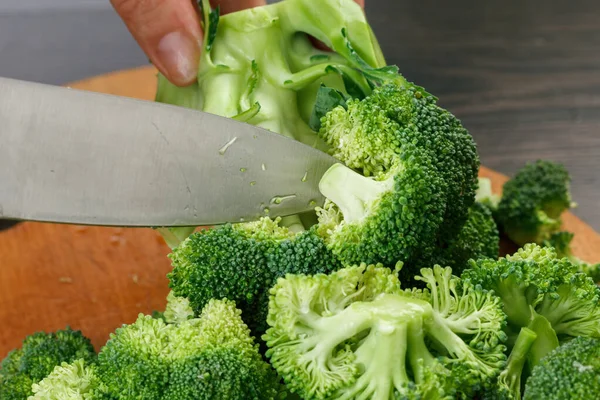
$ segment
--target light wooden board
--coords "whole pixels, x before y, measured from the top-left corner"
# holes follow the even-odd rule
[[[105,343],[110,333],[122,324],[133,322],[139,314],[163,309],[169,289],[166,275],[170,269],[169,250],[157,233],[149,229],[128,229],[97,227],[83,227],[51,224],[23,223],[0,233],[0,332],[0,359],[12,348],[18,346],[25,336],[39,330],[57,330],[69,325],[75,329],[81,329],[98,347]],[[156,70],[146,67],[97,77],[68,85],[75,88],[152,100],[154,96]],[[600,236],[570,213],[564,217],[565,228],[575,233],[574,251],[580,258],[592,261],[600,261]],[[507,177],[483,167],[480,174],[492,179],[494,191],[499,192]]]

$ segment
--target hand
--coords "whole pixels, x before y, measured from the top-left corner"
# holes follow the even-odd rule
[[[179,86],[185,86],[195,81],[203,38],[198,10],[193,0],[111,0],[112,5],[124,21],[132,35],[157,69],[173,83]],[[267,4],[265,0],[216,0],[211,1],[212,6],[220,5],[222,14]],[[359,5],[364,6],[364,0],[355,0]]]

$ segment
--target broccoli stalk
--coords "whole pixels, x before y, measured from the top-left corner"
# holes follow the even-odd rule
[[[537,336],[535,332],[528,328],[522,328],[511,351],[505,368],[500,374],[498,378],[498,383],[497,387],[493,393],[488,393],[484,398],[499,399],[520,399],[521,397],[523,371],[525,367],[531,347],[536,340]]]

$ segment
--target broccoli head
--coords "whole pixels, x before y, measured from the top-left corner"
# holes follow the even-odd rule
[[[320,190],[339,214],[337,226],[327,228],[329,242],[345,263],[383,263],[391,266],[398,258],[410,265],[416,254],[416,249],[439,242],[445,245],[454,239],[466,221],[469,208],[474,201],[479,161],[474,141],[456,117],[436,104],[436,99],[422,89],[399,78],[396,73],[379,74],[382,83],[363,99],[351,99],[343,105],[338,105],[321,118],[319,134],[331,148],[331,153],[348,167],[345,171],[337,164],[320,181]]]
[[[529,243],[541,244],[562,227],[561,214],[574,206],[570,193],[570,175],[563,165],[545,160],[539,160],[533,163],[529,163],[518,171],[514,177],[504,184],[502,196],[497,209],[497,219],[504,233],[519,246]]]
[[[506,333],[509,339],[507,343],[511,353],[509,357],[509,367],[501,376],[500,386],[507,386],[511,388],[509,398],[520,398],[518,394],[530,371],[546,355],[562,343],[578,336],[593,337],[600,337],[600,290],[591,278],[580,272],[578,267],[565,258],[558,258],[554,249],[533,244],[527,244],[516,253],[496,260],[488,259],[470,260],[470,269],[465,270],[461,276],[464,281],[494,292],[500,297],[507,317]]]
[[[231,300],[210,300],[202,310],[198,318],[184,319],[176,324],[168,324],[164,320],[142,315],[132,324],[118,328],[98,354],[98,374],[108,396],[118,399],[161,399],[168,400],[201,399],[275,399],[283,391],[274,371],[262,358],[248,328],[241,319],[241,313]],[[171,297],[171,302],[180,300]]]
[[[468,395],[494,378],[504,365],[503,326],[505,319],[498,298],[491,293],[469,285],[459,285],[458,278],[452,275],[450,268],[422,269],[420,278],[427,283],[426,290],[402,290],[395,272],[382,266],[362,265],[345,268],[328,275],[289,275],[280,279],[271,290],[268,319],[270,327],[263,337],[269,348],[266,354],[273,366],[283,378],[289,390],[306,399],[345,399],[452,398],[459,395]]]
[[[596,338],[582,337],[577,337],[552,351],[535,366],[525,386],[524,400],[534,400],[538,399],[551,400],[600,398],[600,340]]]
[[[63,362],[70,362],[80,358],[93,363],[96,358],[96,353],[89,339],[79,331],[68,328],[52,332],[37,332],[25,338],[21,347],[10,352],[1,364],[0,375],[0,399],[11,399],[20,400],[25,399],[32,394],[32,385],[43,379],[52,372],[55,367]]]

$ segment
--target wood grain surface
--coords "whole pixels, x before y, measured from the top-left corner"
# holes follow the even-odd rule
[[[139,313],[150,313],[164,308],[169,289],[166,275],[170,269],[169,250],[157,233],[149,229],[131,229],[31,223],[22,223],[0,232],[0,327],[0,359],[12,348],[17,347],[25,336],[39,330],[48,331],[62,329],[68,325],[75,329],[81,329],[98,347],[105,343],[110,333],[122,324],[133,322]],[[155,69],[146,67],[102,76],[68,85],[75,88],[152,100],[155,92]],[[564,218],[565,228],[575,233],[574,251],[581,258],[590,261],[600,261],[600,235],[569,212]],[[506,177],[482,166],[481,175],[492,179],[494,192],[500,192]]]
[[[463,0],[439,1],[366,0],[367,14],[389,63],[398,65],[403,75],[437,95],[441,104],[459,117],[478,143],[483,165],[511,176],[528,161],[543,158],[563,163],[571,173],[573,198],[581,205],[573,212],[600,232],[600,94],[600,3],[596,0],[491,0],[485,1]]]

